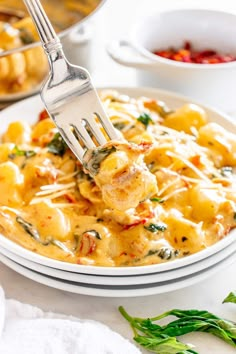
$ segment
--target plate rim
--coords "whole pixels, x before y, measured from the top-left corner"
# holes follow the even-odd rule
[[[115,297],[119,298],[124,297],[136,297],[154,295],[165,293],[181,289],[187,287],[191,286],[199,282],[204,280],[217,273],[217,271],[221,270],[229,266],[235,262],[235,253],[223,261],[218,263],[216,267],[212,267],[205,271],[201,272],[195,276],[189,276],[186,282],[186,279],[174,282],[167,284],[160,286],[145,287],[141,289],[127,289],[123,290],[119,289],[114,290],[110,289],[89,288],[85,286],[78,286],[70,284],[63,283],[62,281],[49,278],[45,275],[38,274],[18,264],[4,256],[0,252],[0,261],[7,266],[23,276],[46,286],[73,293],[84,295],[100,297]],[[35,280],[35,274],[38,277]]]
[[[9,251],[0,246],[0,254],[33,271],[39,272],[42,274],[61,280],[68,280],[72,282],[80,282],[85,284],[104,285],[122,286],[127,285],[149,284],[154,283],[163,282],[169,280],[178,279],[201,271],[213,266],[229,257],[234,253],[236,254],[236,240],[234,242],[223,249],[207,258],[193,264],[183,267],[164,272],[131,276],[106,276],[76,273],[56,269],[32,262]],[[211,257],[211,263],[208,262]],[[186,268],[184,273],[183,268]],[[188,267],[188,271],[186,271]]]

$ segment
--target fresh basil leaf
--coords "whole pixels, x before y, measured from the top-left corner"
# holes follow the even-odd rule
[[[169,316],[175,316],[179,318],[178,320],[170,322],[168,325],[162,327],[160,333],[165,334],[171,336],[177,336],[185,334],[192,332],[203,332],[210,333],[220,338],[234,347],[236,347],[236,324],[231,321],[225,320],[205,310],[201,311],[197,310],[181,310],[175,309],[166,313],[151,319],[153,321]]]
[[[176,339],[176,337],[193,332],[202,332],[209,333],[216,336],[236,348],[236,323],[221,318],[207,311],[195,310],[196,309],[184,310],[174,309],[152,318],[145,319],[129,316],[122,306],[118,308],[120,312],[133,328],[135,335],[134,339],[147,349],[153,352],[167,354],[172,353],[172,351],[177,354],[190,353],[197,353],[190,349],[174,352],[176,343],[172,338]],[[179,319],[169,322],[168,324],[161,326],[153,322],[155,322],[169,316],[175,316]],[[171,344],[171,346],[166,352],[164,347],[163,351],[157,346],[164,343],[160,340],[164,338],[168,339],[167,343]],[[176,345],[179,345],[178,340]]]
[[[192,351],[187,351],[192,348],[191,347],[179,341],[175,338],[172,337],[156,338],[149,337],[137,335],[134,338],[135,341],[143,347],[152,352],[160,354],[167,354],[194,353],[198,354],[197,353]]]
[[[174,337],[169,336],[161,333],[162,327],[154,323],[149,319],[142,319],[130,316],[121,305],[119,308],[121,314],[130,324],[134,331],[135,337],[134,335],[134,340],[146,349],[152,352],[160,354],[188,354],[190,353],[195,354],[199,354],[192,350],[192,346],[186,344],[181,342]]]
[[[236,291],[229,293],[227,297],[223,300],[223,303],[236,303]]]

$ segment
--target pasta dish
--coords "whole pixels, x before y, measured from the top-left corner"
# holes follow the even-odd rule
[[[122,138],[120,141],[109,141],[104,146],[85,152],[84,168],[63,141],[54,124],[45,111],[41,112],[38,121],[32,127],[22,119],[9,124],[7,131],[3,134],[0,146],[0,232],[6,237],[32,251],[48,257],[67,262],[87,265],[108,266],[135,266],[155,264],[172,260],[198,252],[212,245],[228,235],[229,231],[236,226],[236,180],[235,176],[236,156],[236,135],[214,122],[209,122],[206,112],[199,106],[189,103],[173,110],[160,101],[145,97],[135,99],[114,91],[102,91],[101,98],[107,113]]]

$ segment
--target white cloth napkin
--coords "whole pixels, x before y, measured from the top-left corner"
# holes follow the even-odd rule
[[[0,286],[0,353],[3,354],[95,354],[141,354],[140,350],[120,335],[101,323],[90,320],[81,320],[72,316],[68,317],[61,315],[50,313],[45,313],[38,308],[12,300],[6,300],[2,289]]]

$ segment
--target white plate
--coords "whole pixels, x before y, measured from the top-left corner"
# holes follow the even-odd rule
[[[114,276],[148,274],[160,272],[178,268],[188,265],[208,257],[213,254],[226,247],[234,241],[236,236],[236,230],[233,230],[227,237],[210,247],[193,255],[180,259],[160,264],[144,266],[130,267],[106,267],[72,264],[51,259],[32,252],[14,243],[2,235],[0,235],[0,245],[14,253],[18,254],[22,257],[37,263],[54,268],[72,272],[99,275],[116,275]],[[1,122],[0,133],[6,130],[9,122],[21,119],[24,119],[33,124],[37,119],[38,113],[44,108],[38,95],[25,100],[15,104],[0,113],[0,118]],[[144,88],[126,88],[121,87],[114,88],[125,94],[135,97],[145,96],[155,98],[164,101],[171,107],[175,108],[189,101],[194,102],[191,99],[168,92],[156,89]],[[221,124],[226,128],[236,133],[236,126],[235,122],[224,114],[211,108],[202,105],[206,110],[209,116],[209,120],[213,120]]]
[[[74,273],[51,268],[27,260],[1,247],[0,248],[0,253],[17,263],[31,270],[59,279],[75,282],[83,283],[84,285],[89,284],[112,286],[117,287],[119,286],[148,284],[174,280],[193,274],[206,269],[222,261],[231,255],[236,252],[236,241],[230,245],[217,253],[207,258],[187,266],[164,272],[151,274],[147,274],[135,276],[104,276]]]
[[[171,281],[154,284],[131,286],[120,286],[119,288],[111,286],[91,285],[60,280],[29,270],[29,269],[18,264],[6,257],[0,254],[0,261],[20,274],[30,279],[45,285],[62,290],[74,293],[86,295],[106,297],[134,297],[158,294],[169,292],[192,285],[209,277],[221,270],[231,265],[236,259],[236,252],[224,260],[209,268],[208,269],[186,277]]]

